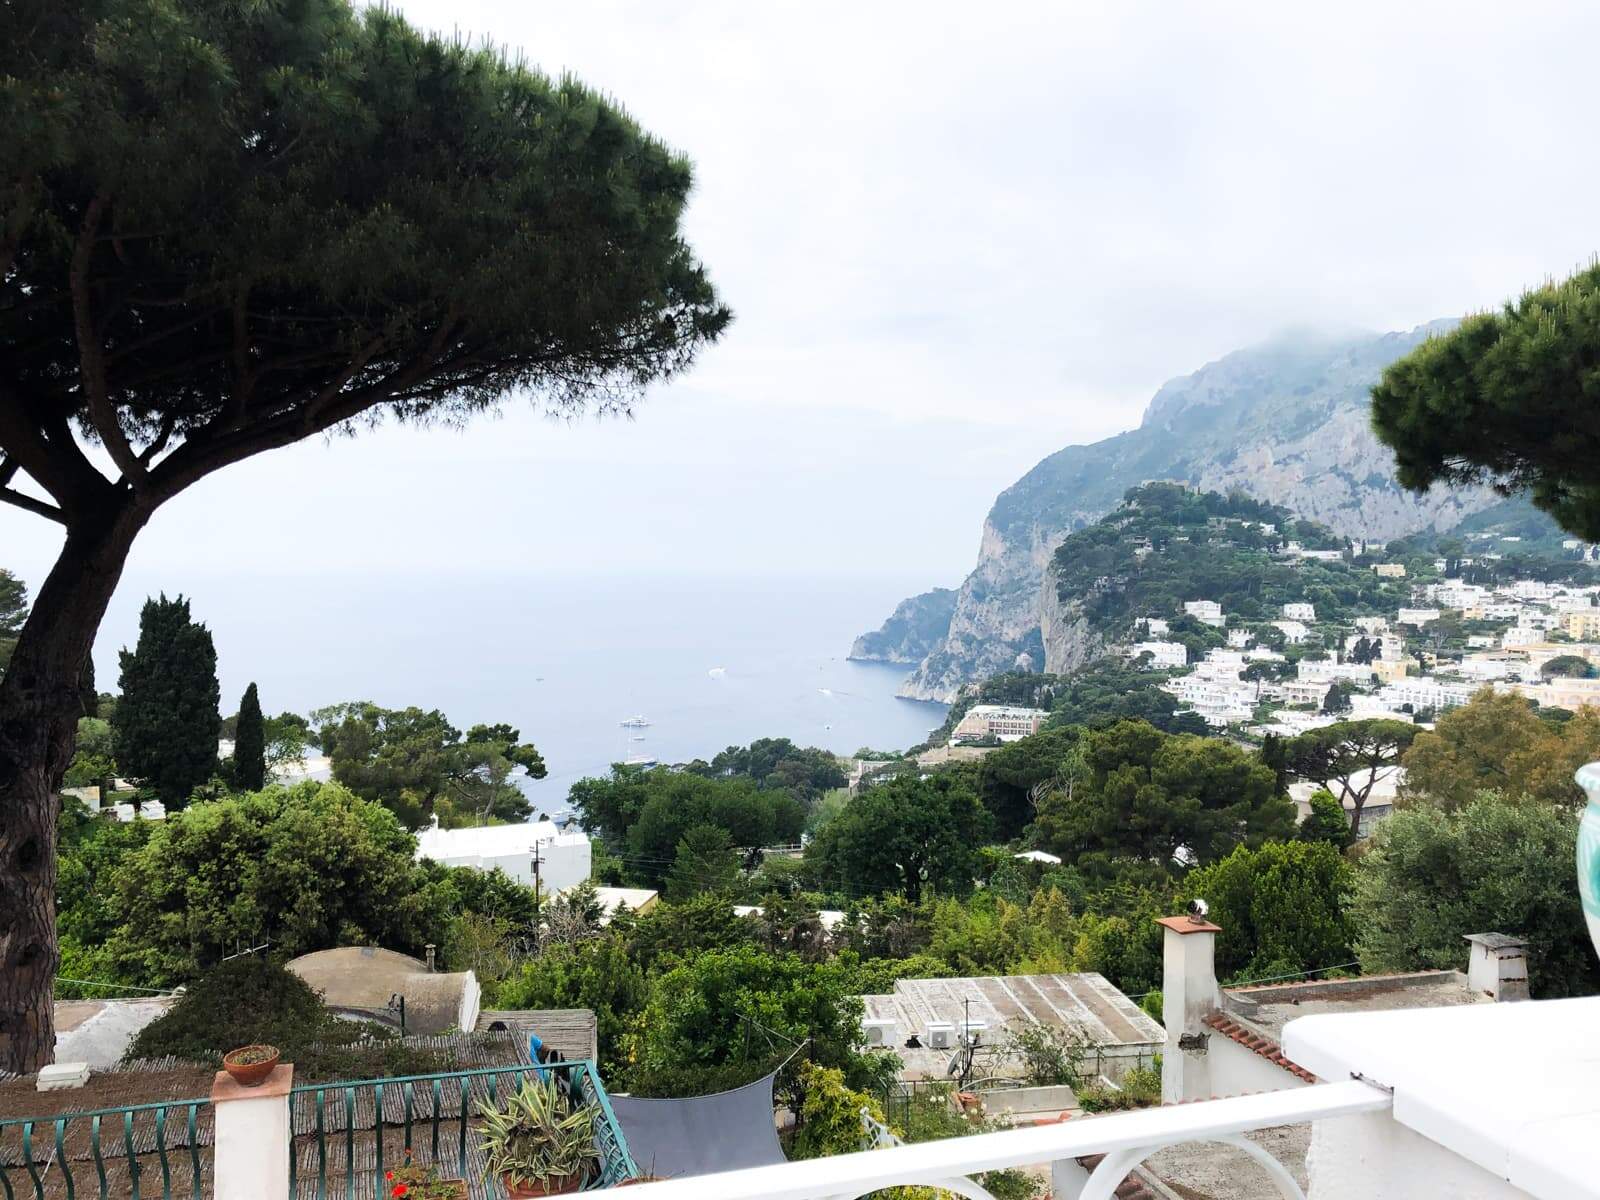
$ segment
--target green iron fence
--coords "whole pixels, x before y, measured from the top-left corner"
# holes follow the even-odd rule
[[[592,1061],[579,1060],[302,1086],[291,1090],[290,1191],[301,1200],[359,1200],[388,1194],[378,1186],[386,1171],[404,1162],[409,1151],[416,1161],[434,1164],[442,1176],[466,1179],[472,1196],[495,1200],[504,1195],[497,1180],[486,1180],[476,1133],[470,1126],[480,1101],[495,1105],[531,1072],[550,1073],[567,1084],[576,1099],[598,1109],[595,1144],[600,1171],[590,1188],[611,1187],[639,1174]]]
[[[30,1118],[0,1120],[0,1197],[4,1200],[122,1200],[195,1198],[204,1196],[203,1183],[209,1180],[213,1125],[211,1104],[208,1098],[151,1103]]]

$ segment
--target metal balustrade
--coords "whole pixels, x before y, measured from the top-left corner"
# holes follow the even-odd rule
[[[290,1092],[290,1195],[308,1200],[362,1200],[387,1194],[378,1186],[386,1171],[404,1162],[408,1149],[416,1161],[434,1165],[442,1176],[465,1179],[471,1196],[495,1200],[503,1195],[498,1179],[484,1179],[484,1162],[472,1126],[480,1102],[497,1105],[531,1073],[555,1077],[569,1088],[575,1100],[596,1107],[595,1148],[601,1172],[590,1188],[609,1188],[640,1175],[592,1061],[578,1060],[298,1086]]]
[[[1158,1150],[1189,1142],[1219,1142],[1260,1163],[1286,1200],[1305,1200],[1293,1176],[1244,1134],[1254,1130],[1386,1110],[1393,1104],[1389,1093],[1359,1080],[1245,1096],[1147,1109],[1031,1127],[639,1185],[630,1191],[630,1200],[856,1200],[888,1188],[907,1186],[933,1187],[974,1200],[989,1200],[989,1194],[970,1177],[994,1170],[1051,1163],[1055,1200],[1109,1200],[1130,1171]],[[1079,1165],[1080,1158],[1105,1157],[1091,1170]]]
[[[168,1101],[20,1119],[0,1120],[0,1197],[4,1200],[122,1200],[200,1198],[210,1177],[210,1157],[213,1132],[212,1106],[209,1099]]]

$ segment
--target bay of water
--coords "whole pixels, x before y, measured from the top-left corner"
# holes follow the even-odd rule
[[[545,577],[510,572],[296,577],[279,574],[143,578],[136,570],[122,581],[95,653],[102,690],[115,687],[117,649],[136,639],[138,610],[149,591],[184,592],[217,641],[224,712],[233,712],[247,682],[257,681],[265,711],[304,711],[357,698],[390,707],[440,708],[461,730],[478,721],[509,721],[543,752],[550,775],[526,786],[538,810],[559,812],[571,783],[636,754],[679,763],[769,735],[846,754],[864,746],[898,750],[920,741],[944,718],[945,706],[894,698],[908,669],[850,662],[845,658],[854,635],[877,625],[917,581],[871,577],[740,578],[604,575]],[[652,724],[628,729],[619,722],[638,713]]]

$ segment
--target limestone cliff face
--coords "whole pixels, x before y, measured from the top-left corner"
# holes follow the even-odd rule
[[[1108,513],[1130,487],[1154,480],[1172,480],[1213,491],[1241,490],[1352,537],[1388,539],[1426,528],[1445,530],[1498,499],[1488,490],[1435,490],[1420,498],[1398,488],[1391,456],[1370,431],[1368,393],[1386,365],[1450,323],[1439,322],[1404,333],[1337,338],[1295,335],[1230,355],[1158,390],[1139,428],[1092,445],[1067,447],[1043,460],[997,499],[984,524],[977,566],[957,591],[945,637],[928,651],[899,693],[910,698],[949,701],[961,684],[1024,664],[1033,669],[1069,670],[1091,651],[1043,578],[1051,555],[1066,535]]]
[[[855,639],[848,657],[853,660],[911,665],[917,664],[946,639],[957,595],[953,589],[937,588],[901,602],[880,628]]]
[[[1109,647],[1102,635],[1092,631],[1075,598],[1064,600],[1060,597],[1053,574],[1046,570],[1040,587],[1038,608],[1043,646],[1043,671],[1064,674],[1077,670],[1105,654]]]

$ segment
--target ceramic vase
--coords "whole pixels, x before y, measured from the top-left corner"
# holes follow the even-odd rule
[[[1600,761],[1584,765],[1577,772],[1574,779],[1587,795],[1587,805],[1580,821],[1576,853],[1579,893],[1588,930],[1596,951],[1600,954]]]

